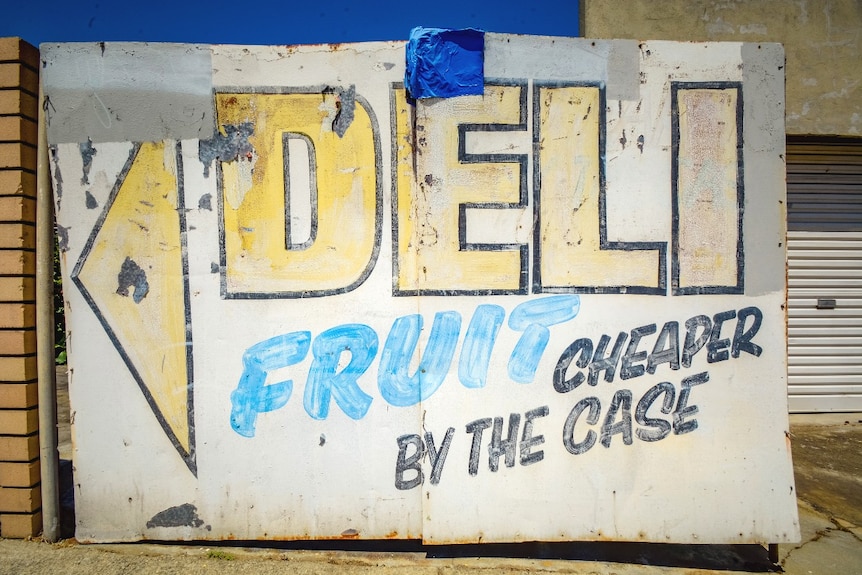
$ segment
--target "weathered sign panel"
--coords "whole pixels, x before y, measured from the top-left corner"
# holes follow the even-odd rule
[[[404,87],[406,46],[402,42],[320,46],[201,46],[129,44],[42,45],[48,131],[68,311],[78,539],[89,541],[169,539],[421,538],[429,543],[596,539],[672,542],[779,542],[799,537],[787,428],[785,339],[783,53],[778,45],[605,41],[486,34],[481,58],[484,94],[413,100]]]

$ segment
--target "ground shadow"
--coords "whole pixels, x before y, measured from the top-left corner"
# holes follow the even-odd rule
[[[59,476],[59,496],[60,508],[59,512],[60,520],[60,538],[65,539],[74,537],[75,527],[74,489],[73,470],[72,460],[60,459],[58,472]]]
[[[200,543],[210,547],[238,547],[289,550],[336,551],[377,553],[420,553],[429,558],[488,558],[541,559],[607,562],[679,568],[751,572],[770,572],[781,571],[769,560],[767,548],[758,544],[719,545],[698,545],[625,542],[532,542],[509,544],[423,545],[419,540],[379,540],[361,541],[327,540],[323,541],[209,541]],[[196,543],[171,541],[147,541],[167,545],[188,545]]]

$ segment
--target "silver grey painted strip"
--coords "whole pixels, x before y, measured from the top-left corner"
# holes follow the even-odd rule
[[[592,40],[580,38],[553,38],[548,43],[548,38],[505,34],[485,33],[485,78],[533,78],[547,81],[588,82],[604,82],[609,100],[638,100],[640,87],[640,51],[636,40]]]
[[[212,137],[214,128],[213,113],[211,52],[209,45],[195,45],[143,43],[50,43],[41,45],[42,75],[48,101],[45,105],[48,122],[48,139],[50,144],[85,142],[88,138],[93,142],[157,141],[164,139],[207,139]]]
[[[607,81],[607,64],[611,42],[599,40],[592,41],[580,38],[551,38],[539,36],[524,36],[494,33],[485,33],[485,53],[484,72],[486,78],[533,78],[549,81],[586,82]]]
[[[610,46],[607,65],[606,94],[608,100],[635,101],[639,100],[640,82],[640,62],[641,56],[638,42],[634,40],[615,40]]]

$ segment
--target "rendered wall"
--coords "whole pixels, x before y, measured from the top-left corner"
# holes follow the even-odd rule
[[[862,4],[857,0],[804,0],[792,2],[781,0],[760,0],[755,2],[716,0],[676,0],[617,2],[610,0],[582,0],[582,34],[587,37],[610,38],[662,39],[684,41],[780,42],[784,45],[787,63],[786,74],[787,81],[786,132],[795,135],[833,135],[862,136]]]
[[[485,95],[412,101],[404,94],[404,43],[276,47],[115,44],[43,45],[45,87],[51,106],[48,126],[67,301],[78,540],[151,539],[421,538],[430,543],[594,539],[694,542],[778,542],[799,537],[786,416],[783,141],[783,53],[778,45],[613,42],[487,34],[484,53]]]
[[[38,54],[35,48],[17,38],[2,38],[0,42],[0,537],[19,538],[38,534],[41,530],[41,506],[36,366],[35,310],[35,182],[37,134]]]

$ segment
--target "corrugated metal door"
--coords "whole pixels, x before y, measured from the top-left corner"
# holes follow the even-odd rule
[[[787,146],[788,258],[788,301],[789,407],[791,412],[833,412],[862,411],[862,141],[790,141]]]

